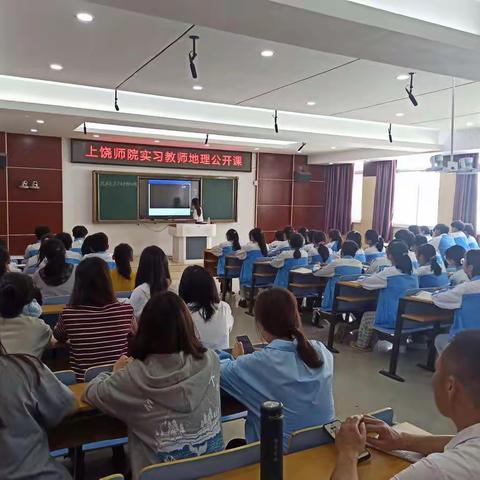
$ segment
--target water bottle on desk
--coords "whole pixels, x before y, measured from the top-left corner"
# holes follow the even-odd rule
[[[267,401],[262,404],[261,411],[261,455],[261,480],[283,480],[283,407],[281,403],[276,401]]]

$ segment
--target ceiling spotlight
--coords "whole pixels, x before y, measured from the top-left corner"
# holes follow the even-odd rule
[[[94,17],[94,16],[89,13],[85,12],[80,12],[76,14],[76,16],[77,20],[84,23],[89,23],[93,21]]]
[[[98,134],[94,134],[93,137],[96,138],[100,138],[100,135]]]
[[[408,80],[409,78],[409,74],[400,74],[395,78],[398,80],[405,81],[403,80]]]
[[[196,35],[192,35],[189,37],[192,41],[192,49],[189,53],[188,55],[189,59],[189,63],[191,74],[193,79],[197,79],[198,76],[197,73],[196,67],[194,61],[195,60],[197,56],[196,47],[196,41],[200,38]]]
[[[278,114],[276,109],[273,117],[274,119],[274,127],[275,133],[277,133],[279,132],[278,125]]]
[[[269,49],[261,51],[261,56],[266,57],[272,57],[274,55],[274,51],[272,50],[267,50]]]
[[[84,121],[83,128],[83,132],[86,136],[87,132],[86,121],[85,123]]]
[[[38,131],[38,129],[34,128],[32,128],[31,127],[30,132],[35,133],[39,132]]]
[[[335,146],[331,146],[331,149],[334,150],[338,147]]]
[[[301,150],[305,147],[306,143],[307,142],[302,142],[301,146],[297,149],[298,154],[300,151],[301,153]]]
[[[312,101],[309,101],[306,103],[308,106],[312,106],[316,105],[316,102]]]
[[[394,115],[397,117],[403,117],[404,115],[404,113],[400,112],[399,112]]]
[[[203,90],[203,86],[199,85],[194,85],[192,88],[197,91]]]
[[[44,124],[45,122],[45,121],[41,119],[37,119],[36,122],[38,124]]]
[[[467,127],[471,127],[474,126],[474,122],[467,122],[466,125]]]
[[[390,122],[389,126],[388,131],[389,142],[392,143],[393,143],[392,130],[392,125]]]
[[[204,144],[207,145],[208,145],[209,137],[209,136],[207,133],[206,136]]]
[[[59,64],[55,63],[51,63],[53,64],[50,64],[50,69],[57,71],[59,71],[63,69],[63,66]]]
[[[409,87],[405,87],[405,91],[406,91],[410,100],[414,107],[418,105],[418,103],[414,95],[413,94],[413,80],[414,72],[410,72],[410,83]]]
[[[118,89],[115,89],[114,102],[114,107],[117,112],[121,110],[120,109],[118,103]]]

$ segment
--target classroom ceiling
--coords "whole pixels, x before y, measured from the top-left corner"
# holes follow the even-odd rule
[[[124,85],[118,94],[121,102],[123,90],[161,96],[306,114],[426,127],[448,131],[451,106],[451,78],[447,75],[425,72],[416,68],[402,67],[228,32],[197,25],[190,33],[199,35],[197,65],[199,77],[195,82],[190,75],[186,57],[192,43],[185,37]],[[111,89],[189,27],[188,23],[119,9],[91,2],[72,0],[43,0],[37,3],[26,0],[0,0],[0,74]],[[467,129],[480,125],[480,81],[457,79],[456,100],[457,129]],[[24,105],[13,114],[14,105],[11,101],[0,114],[0,128],[9,128],[13,131],[28,131],[32,126],[30,121],[39,111]],[[44,133],[71,136],[68,117],[77,128],[80,119],[75,115],[61,117],[53,113],[44,128]],[[318,139],[316,144],[313,137],[304,152],[324,152],[334,146],[341,150],[363,148],[362,142],[356,142],[351,139],[332,145],[333,138]],[[408,82],[395,77],[416,70],[414,91],[420,105],[414,108],[406,97],[404,89]],[[79,23],[74,16],[82,10],[94,14],[94,22],[87,24]],[[54,72],[48,66],[53,63],[62,64],[63,70]],[[268,59],[261,56],[262,50],[272,50],[275,54]],[[239,125],[237,135],[253,134]],[[201,85],[203,90],[193,90],[193,85]],[[381,145],[367,145],[377,149]],[[292,140],[302,141],[300,136]]]

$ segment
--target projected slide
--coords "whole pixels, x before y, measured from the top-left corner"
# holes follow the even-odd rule
[[[192,214],[190,209],[192,194],[192,180],[148,179],[148,215],[152,217],[188,217]]]

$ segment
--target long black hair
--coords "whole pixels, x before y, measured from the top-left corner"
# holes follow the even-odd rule
[[[321,231],[315,231],[314,234],[313,241],[314,245],[318,247],[320,244],[324,244],[328,241],[327,240],[325,232]]]
[[[289,240],[290,236],[294,233],[294,230],[292,226],[288,225],[289,226],[285,226],[283,231],[284,231],[285,236],[286,240]]]
[[[10,255],[7,249],[5,248],[0,247],[0,278],[8,272],[8,267],[10,263],[11,259],[10,260]]]
[[[137,287],[145,283],[149,284],[151,297],[158,292],[162,292],[167,290],[170,284],[171,279],[169,269],[168,259],[163,250],[156,246],[149,246],[144,249],[140,257],[135,286]]]
[[[434,246],[430,244],[426,243],[422,245],[418,248],[417,258],[418,257],[422,256],[430,265],[433,272],[436,277],[442,274],[442,268],[438,262],[436,250]]]
[[[472,249],[472,250],[467,251],[465,255],[465,262],[467,266],[471,266],[472,268],[472,277],[475,277],[480,275],[480,250],[476,249]]]
[[[81,252],[82,256],[84,256],[88,254],[93,253],[92,244],[92,235],[88,235],[90,236],[85,237],[81,247]]]
[[[359,250],[362,246],[362,235],[357,231],[349,231],[346,236],[346,240],[350,240],[355,242],[358,246],[358,248]]]
[[[277,230],[274,235],[274,239],[277,241],[285,241],[286,239],[285,234],[283,230]]]
[[[30,276],[21,273],[9,272],[4,275],[0,279],[0,315],[4,318],[15,318],[21,313],[25,305],[28,305],[34,299],[34,289],[33,282]]]
[[[296,259],[301,258],[301,253],[300,249],[303,247],[304,243],[304,237],[299,233],[295,233],[290,236],[289,243],[290,247],[294,250],[293,257],[294,258]]]
[[[341,232],[337,229],[333,229],[329,230],[328,235],[331,241],[333,242],[337,242],[337,250],[339,250],[342,248],[343,240],[341,234]]]
[[[394,237],[396,240],[400,240],[404,242],[407,246],[409,250],[410,249],[415,246],[415,235],[410,231],[406,229],[400,229],[395,233]]]
[[[131,263],[133,260],[133,250],[131,246],[125,243],[121,243],[115,247],[113,254],[113,258],[115,262],[118,273],[123,277],[130,281],[132,272]]]
[[[309,243],[309,231],[306,227],[302,227],[298,229],[298,234],[299,234],[304,238],[304,242],[305,244]]]
[[[66,257],[66,252],[65,247],[62,241],[56,238],[54,238],[47,241],[44,249],[45,257],[47,262],[41,273],[41,277],[48,285],[55,286],[63,284],[69,277],[68,272],[71,274],[73,267],[67,264],[65,259]]]
[[[232,242],[232,245],[233,251],[237,251],[241,249],[241,247],[239,241],[239,237],[238,232],[234,229],[229,229],[226,233],[226,239],[231,242]]]
[[[384,241],[383,237],[379,235],[377,231],[370,229],[365,232],[365,239],[369,246],[375,246],[379,252],[382,252],[384,248]]]
[[[191,203],[192,206],[195,210],[198,216],[199,216],[203,213],[202,212],[200,205],[200,202],[198,198],[196,197],[194,198],[192,198]]]
[[[37,262],[36,266],[38,267],[43,261],[46,257],[46,246],[47,242],[55,238],[53,234],[46,234],[42,239],[40,245]]]
[[[256,227],[249,232],[249,237],[252,242],[256,242],[258,245],[261,251],[263,256],[267,256],[268,255],[268,251],[265,240],[264,235],[261,229],[257,227]]]
[[[180,281],[179,290],[179,295],[189,307],[192,312],[199,312],[205,321],[209,321],[216,311],[216,307],[220,302],[217,288],[213,277],[210,272],[198,265],[193,265],[186,268],[183,273]]]
[[[327,246],[323,244],[319,244],[317,247],[318,254],[319,254],[322,259],[322,263],[326,263],[330,255],[330,252]]]
[[[400,240],[395,240],[390,242],[387,248],[387,255],[391,260],[393,265],[404,274],[412,275],[413,269],[411,260],[409,256],[409,249],[404,241]]]

